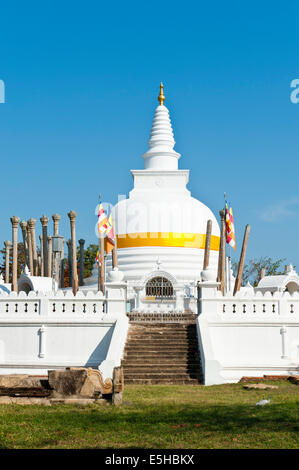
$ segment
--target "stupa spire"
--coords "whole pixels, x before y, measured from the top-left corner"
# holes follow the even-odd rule
[[[158,100],[161,106],[164,105],[165,97],[163,92],[163,88],[164,88],[163,84],[161,81],[160,88],[160,93],[158,97]]]
[[[158,98],[159,104],[155,111],[151,132],[149,142],[148,140],[149,149],[143,156],[145,163],[145,169],[162,170],[178,170],[178,160],[181,155],[174,150],[175,142],[170,118],[168,110],[164,104],[165,97],[163,91],[163,85],[161,81],[160,89],[160,93]]]

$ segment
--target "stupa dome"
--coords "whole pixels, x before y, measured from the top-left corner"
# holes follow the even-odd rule
[[[172,273],[176,279],[187,282],[199,280],[203,265],[206,229],[208,219],[212,220],[212,232],[210,262],[211,269],[216,270],[218,256],[220,231],[216,218],[210,209],[204,204],[190,195],[190,191],[186,188],[189,178],[189,170],[178,170],[179,153],[174,150],[175,143],[168,109],[164,105],[163,87],[161,83],[159,100],[160,104],[155,111],[149,142],[149,150],[143,154],[145,168],[141,170],[131,170],[134,182],[134,187],[130,193],[128,199],[120,200],[113,210],[113,217],[116,227],[119,267],[124,274],[126,280],[138,280],[155,268],[159,258],[162,270]],[[108,256],[107,267],[111,271],[111,258]]]

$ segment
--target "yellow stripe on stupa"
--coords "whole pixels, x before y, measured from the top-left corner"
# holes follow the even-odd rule
[[[164,246],[173,247],[180,247],[205,249],[206,234],[179,233],[169,232],[145,232],[141,233],[117,234],[117,248],[145,247]],[[211,243],[210,250],[219,251],[220,237],[213,235],[211,237]]]

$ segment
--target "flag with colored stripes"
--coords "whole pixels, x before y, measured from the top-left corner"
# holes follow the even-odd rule
[[[98,269],[100,265],[100,258],[99,251],[97,251],[96,259],[97,265]]]
[[[102,203],[99,204],[98,217],[98,233],[101,234],[106,233],[106,231],[108,227],[108,219],[104,210],[103,207]]]
[[[225,213],[226,233],[226,241],[235,251],[235,233],[233,215],[231,206],[229,209],[227,203],[225,203]]]
[[[115,244],[115,238],[113,226],[112,214],[111,213],[108,222],[108,226],[106,232],[107,237],[105,239],[105,247],[107,255],[108,255],[110,251],[114,248]]]

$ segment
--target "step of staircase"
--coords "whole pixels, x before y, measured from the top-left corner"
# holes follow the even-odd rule
[[[142,321],[131,320],[127,341],[122,362],[125,383],[136,384],[198,384],[202,383],[202,374],[195,321],[196,316],[191,315],[187,319],[186,314],[182,314],[178,321],[165,322],[160,320],[155,322],[151,320],[146,322],[143,317]]]
[[[132,379],[126,380],[126,383],[130,384],[141,385],[194,385],[200,385],[198,384],[202,382],[197,379],[185,379],[187,380],[165,379],[160,378],[158,379],[145,379],[139,378],[137,379],[136,378]]]
[[[131,323],[136,322],[148,323],[167,322],[178,323],[182,322],[189,323],[194,323],[197,316],[196,314],[183,313],[179,314],[171,313],[163,313],[155,312],[157,313],[134,312],[127,313],[127,314]]]
[[[189,374],[194,373],[198,376],[198,365],[192,367],[188,366],[188,367],[183,366],[179,367],[164,367],[166,366],[162,367],[164,368],[151,366],[145,367],[147,366],[140,367],[128,366],[124,366],[123,369],[125,376],[132,374],[132,373],[137,374],[161,374],[162,370],[164,374]]]
[[[183,380],[196,379],[201,378],[200,374],[190,373],[191,374],[183,373],[154,373],[150,372],[146,373],[139,373],[135,372],[137,373],[130,373],[124,374],[124,379],[126,380],[135,379],[149,379],[153,380],[166,379],[171,381],[172,380]]]

